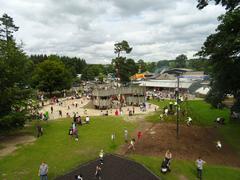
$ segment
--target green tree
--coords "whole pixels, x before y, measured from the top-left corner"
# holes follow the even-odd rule
[[[120,53],[122,52],[126,52],[128,54],[132,51],[132,47],[130,47],[127,41],[123,40],[122,42],[115,43],[114,46],[114,51],[117,55],[117,57],[120,57]]]
[[[210,1],[211,2],[214,1],[216,5],[221,4],[223,7],[224,5],[227,10],[232,10],[239,6],[240,5],[240,1],[238,0],[198,0],[198,3],[197,8],[202,9],[208,5]]]
[[[188,59],[186,55],[182,54],[178,56],[177,56],[175,61],[176,65],[176,68],[185,68],[186,67],[187,59]]]
[[[155,72],[156,68],[156,63],[154,62],[147,62],[146,65],[146,70],[150,72]]]
[[[99,73],[98,78],[98,79],[102,84],[104,80],[104,78],[107,76],[105,74],[101,73]]]
[[[31,55],[30,58],[34,63],[35,66],[40,63],[48,59],[50,56],[54,56],[62,61],[66,67],[71,73],[75,78],[77,74],[82,74],[84,69],[85,69],[87,64],[86,63],[84,59],[79,58],[75,57],[61,56],[56,55],[52,55],[46,56],[48,55],[44,55],[40,54],[42,55]]]
[[[12,18],[5,13],[0,19],[0,81],[0,131],[8,131],[15,128],[22,127],[27,119],[28,109],[27,110],[28,102],[29,97],[30,99],[31,91],[29,88],[29,80],[32,64],[23,51],[20,46],[17,46],[14,39],[14,32],[18,30],[14,23]]]
[[[32,81],[33,86],[42,91],[47,92],[51,95],[53,91],[60,91],[65,89],[69,89],[71,86],[73,77],[69,71],[65,66],[59,59],[58,57],[54,56],[50,56],[49,59],[37,65],[36,69],[34,71]]]
[[[205,58],[199,58],[197,59],[191,59],[187,61],[189,61],[188,68],[189,68],[199,71],[203,71],[207,73],[209,73],[211,69],[211,67],[209,63],[209,60]]]
[[[142,73],[146,71],[147,70],[147,66],[145,62],[141,59],[139,60],[138,60],[137,64],[139,71],[139,73]]]
[[[83,70],[82,79],[85,80],[93,80],[98,77],[100,73],[104,74],[105,69],[103,65],[99,64],[90,64]]]
[[[123,83],[129,82],[131,80],[129,79],[131,75],[129,74],[132,74],[131,71],[135,73],[138,71],[135,72],[136,65],[134,61],[135,60],[129,59],[124,58],[126,57],[121,57],[120,54],[121,52],[125,52],[128,54],[132,51],[132,47],[130,47],[127,41],[123,40],[122,42],[117,42],[119,43],[114,44],[114,51],[117,55],[117,57],[116,58],[112,60],[112,64],[115,68],[116,72],[116,77],[120,78],[120,81]],[[134,67],[134,70],[129,69],[129,67]],[[127,71],[130,70],[130,72]],[[128,63],[130,64],[125,64]]]
[[[13,19],[9,16],[7,14],[3,14],[3,15],[0,19],[0,38],[4,40],[8,41],[13,39],[13,33],[17,31],[18,31],[19,27],[17,27],[14,23]]]
[[[116,69],[117,77],[119,77],[121,82],[124,83],[126,83],[130,81],[130,77],[138,72],[138,67],[134,60],[132,59],[127,59],[124,57],[118,57],[120,58],[116,58],[112,60],[112,63],[113,65]]]
[[[211,102],[221,102],[222,98],[227,94],[232,94],[237,99],[236,103],[240,105],[240,85],[239,81],[240,73],[240,27],[240,9],[239,7],[231,11],[228,11],[226,14],[219,17],[220,25],[216,28],[216,33],[209,36],[205,42],[201,51],[197,54],[204,57],[209,57],[209,61],[212,68],[211,74],[212,80],[211,84],[213,93],[208,94],[210,95],[216,93],[218,94],[218,100],[219,101],[215,100]]]

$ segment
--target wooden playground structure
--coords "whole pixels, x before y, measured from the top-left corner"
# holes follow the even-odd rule
[[[143,103],[145,102],[146,87],[137,87],[133,86],[135,87],[120,87],[116,89],[111,88],[109,89],[97,89],[93,90],[92,94],[92,98],[93,104],[94,105],[96,109],[103,109],[118,108],[124,106],[138,106]]]

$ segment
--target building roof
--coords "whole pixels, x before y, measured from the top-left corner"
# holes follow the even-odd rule
[[[210,87],[202,87],[198,89],[195,91],[195,92],[199,94],[206,95],[207,95],[210,90]]]
[[[154,78],[157,80],[176,80],[176,77],[174,75],[166,73],[162,74],[157,74],[159,75]]]
[[[167,88],[177,88],[177,80],[151,80],[147,81],[142,81],[139,86],[148,87],[154,87],[158,88],[156,87]],[[187,89],[191,86],[193,82],[192,81],[182,80],[180,78],[179,87],[179,88],[186,89]]]

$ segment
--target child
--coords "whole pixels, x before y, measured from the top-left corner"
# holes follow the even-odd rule
[[[128,130],[126,128],[124,131],[124,137],[126,144],[128,141]]]
[[[187,121],[186,119],[187,123],[187,126],[190,126],[192,123],[192,118],[191,117],[187,117]]]
[[[112,133],[111,138],[112,142],[116,141],[115,140],[115,133]]]
[[[128,146],[128,150],[133,149],[131,150],[135,150],[135,139],[133,139],[130,141],[130,145]]]
[[[220,141],[217,141],[216,143],[216,147],[219,151],[221,149],[222,145]]]
[[[88,123],[89,125],[90,119],[90,117],[88,116],[87,115],[85,120],[87,125]]]
[[[142,132],[140,130],[137,135],[138,138],[138,142],[142,136]]]
[[[98,164],[96,167],[96,170],[95,175],[98,180],[101,180],[102,178],[102,173],[101,168]]]
[[[103,163],[103,159],[104,153],[103,149],[102,149],[99,154],[100,162],[102,165]]]

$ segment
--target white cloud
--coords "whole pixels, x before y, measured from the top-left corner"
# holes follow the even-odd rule
[[[212,33],[217,26],[217,17],[224,12],[223,8],[219,6],[210,5],[201,11],[196,8],[197,1],[187,0],[173,0],[169,2],[162,0],[131,0],[78,0],[43,0],[39,1],[27,0],[0,0],[1,7],[0,14],[6,13],[13,17],[16,25],[21,26],[16,35],[17,39],[23,41],[25,45],[25,51],[30,54],[47,53],[47,54],[56,53],[61,55],[78,56],[85,59],[90,63],[103,63],[110,62],[115,55],[113,51],[115,42],[126,40],[133,46],[133,50],[131,54],[126,56],[137,59],[142,59],[150,61],[155,61],[165,59],[173,59],[178,55],[183,53],[187,55],[191,58],[200,48],[207,36]]]

